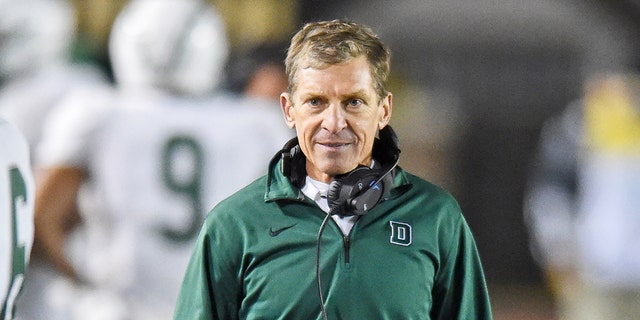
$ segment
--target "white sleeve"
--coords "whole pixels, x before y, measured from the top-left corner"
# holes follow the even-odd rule
[[[105,87],[94,87],[74,91],[64,99],[52,110],[50,115],[43,125],[43,134],[41,142],[36,146],[35,157],[37,165],[41,167],[58,166],[72,166],[87,167],[91,153],[92,143],[95,134],[101,125],[109,115],[113,108],[115,96],[111,88]]]

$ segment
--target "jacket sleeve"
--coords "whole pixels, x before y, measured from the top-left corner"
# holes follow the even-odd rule
[[[225,242],[225,234],[216,233],[215,225],[220,225],[220,222],[213,222],[209,218],[202,229],[195,245],[193,253],[185,274],[178,300],[175,307],[174,320],[189,320],[238,319],[238,296],[240,290],[236,280],[236,273],[230,267],[228,261],[234,261],[224,257],[229,253],[229,248],[221,251],[221,242]]]
[[[486,283],[481,263],[475,242],[470,230],[463,216],[460,214],[449,222],[449,226],[441,230],[440,242],[441,254],[440,266],[437,272],[433,292],[433,305],[431,313],[431,319],[444,319],[487,320],[492,319],[491,307]]]

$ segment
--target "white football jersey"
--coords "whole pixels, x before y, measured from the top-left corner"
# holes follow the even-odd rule
[[[23,284],[25,270],[29,260],[33,239],[34,182],[31,170],[28,145],[23,135],[12,125],[0,118],[0,313],[0,319],[12,319],[14,303]]]
[[[93,92],[67,102],[58,110],[47,128],[39,153],[51,165],[72,165],[87,168],[90,178],[86,194],[90,195],[82,211],[85,224],[82,240],[70,245],[75,265],[82,275],[99,286],[105,286],[123,294],[135,319],[170,319],[194,241],[206,214],[215,204],[266,173],[269,161],[294,133],[285,124],[277,104],[260,100],[228,96],[219,96],[203,99],[186,99],[154,94],[97,93]]]
[[[33,149],[41,137],[42,126],[50,110],[73,88],[106,83],[106,79],[102,72],[96,67],[89,65],[56,65],[45,68],[32,75],[12,79],[3,84],[0,88],[0,115],[16,126],[26,138]]]

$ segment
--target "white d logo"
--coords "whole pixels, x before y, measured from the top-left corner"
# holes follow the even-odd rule
[[[412,242],[412,229],[410,225],[405,223],[400,222],[390,221],[391,233],[390,239],[390,243],[403,246],[409,246]]]

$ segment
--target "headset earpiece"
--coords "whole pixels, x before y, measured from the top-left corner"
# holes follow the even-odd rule
[[[288,177],[293,184],[299,187],[301,187],[304,182],[306,174],[306,170],[305,165],[306,159],[299,146],[298,140],[295,136],[287,142],[281,151],[282,166],[281,169],[283,174]]]
[[[336,177],[331,183],[327,193],[327,198],[331,212],[344,216],[357,215],[364,215],[379,202],[382,197],[384,189],[379,179],[381,174],[377,171],[364,166],[360,166],[352,171],[344,175]]]

